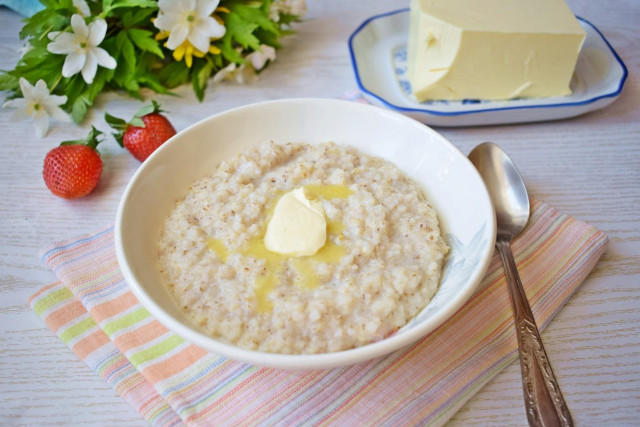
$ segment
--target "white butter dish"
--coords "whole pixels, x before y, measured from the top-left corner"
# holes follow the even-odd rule
[[[606,107],[619,97],[628,74],[626,67],[611,45],[595,26],[586,20],[578,17],[580,23],[587,33],[571,83],[572,95],[561,97],[519,99],[499,101],[477,100],[447,101],[442,100],[419,102],[413,97],[407,74],[406,50],[409,24],[409,9],[405,8],[367,18],[353,33],[348,41],[352,64],[359,89],[369,102],[395,110],[429,125],[440,126],[471,126],[555,120],[572,117]]]

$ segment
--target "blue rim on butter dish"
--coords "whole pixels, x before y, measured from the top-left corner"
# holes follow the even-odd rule
[[[426,124],[440,126],[469,126],[529,122],[562,119],[579,115],[605,107],[614,101],[621,93],[628,74],[627,68],[617,53],[601,32],[591,23],[583,18],[577,17],[587,34],[572,81],[573,94],[564,97],[521,99],[499,101],[428,101],[420,104],[410,93],[408,80],[403,75],[406,71],[406,42],[409,24],[409,7],[370,17],[360,24],[348,39],[350,57],[357,84],[364,97],[372,103],[389,108],[414,118]],[[593,62],[594,56],[606,62],[606,69],[602,75],[593,76]]]

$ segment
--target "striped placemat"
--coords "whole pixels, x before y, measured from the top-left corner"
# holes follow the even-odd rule
[[[31,307],[68,346],[153,425],[302,425],[441,425],[492,377],[518,357],[508,293],[499,258],[495,254],[479,290],[458,312],[436,330],[409,348],[369,362],[338,369],[294,372],[247,365],[206,352],[167,330],[140,305],[123,279],[116,260],[112,226],[94,233],[50,245],[42,251],[42,258],[60,281],[40,290],[30,300]],[[608,237],[593,227],[563,214],[545,204],[533,201],[531,221],[524,233],[513,243],[516,261],[535,316],[542,330],[591,270],[605,249]]]

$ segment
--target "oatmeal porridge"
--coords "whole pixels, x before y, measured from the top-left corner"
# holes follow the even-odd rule
[[[419,187],[391,163],[359,152],[355,149],[330,143],[316,144],[290,143],[282,145],[268,142],[221,163],[213,174],[192,184],[185,198],[178,202],[164,223],[158,247],[159,264],[164,281],[184,314],[199,330],[219,340],[248,349],[277,353],[300,354],[340,351],[380,340],[402,327],[426,306],[437,289],[447,248],[440,233],[436,214]],[[326,221],[326,238],[315,253],[302,256],[289,255],[267,250],[264,237],[279,200],[293,190]]]

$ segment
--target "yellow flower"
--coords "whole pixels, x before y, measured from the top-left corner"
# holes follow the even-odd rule
[[[211,45],[211,41],[221,38],[225,33],[224,21],[215,12],[230,13],[226,7],[217,7],[219,0],[197,0],[193,2],[186,0],[179,0],[174,3],[169,0],[161,0],[159,4],[160,10],[158,17],[152,20],[155,26],[161,30],[155,35],[156,40],[168,39],[164,46],[173,51],[173,56],[176,61],[181,61],[184,57],[185,63],[188,67],[192,66],[194,56],[200,58],[204,57],[207,53],[220,54],[221,50],[215,46]],[[207,12],[211,15],[206,16]]]
[[[218,54],[222,51],[214,45],[210,45],[208,52],[203,52],[194,47],[189,41],[185,41],[173,51],[173,56],[176,61],[181,61],[184,57],[186,65],[190,68],[192,65],[193,57],[203,58],[207,53]]]

